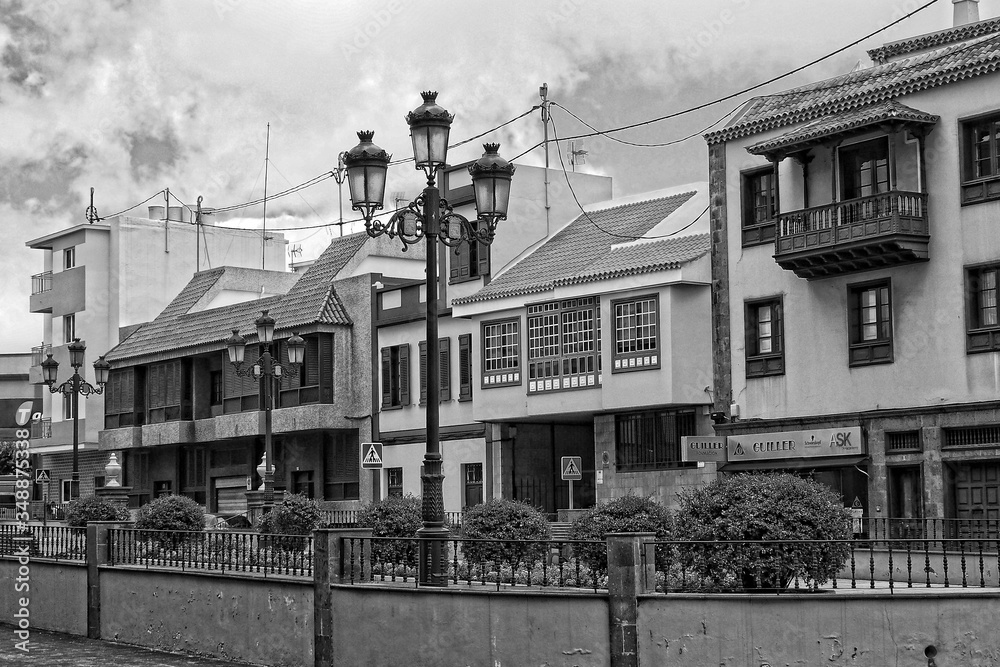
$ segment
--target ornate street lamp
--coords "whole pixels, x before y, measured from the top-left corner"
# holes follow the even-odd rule
[[[499,144],[485,144],[485,154],[469,168],[476,196],[478,218],[474,222],[454,212],[446,200],[442,199],[435,182],[437,171],[446,164],[450,126],[454,117],[436,103],[437,92],[422,92],[423,104],[407,115],[416,167],[427,175],[427,185],[417,199],[392,215],[387,223],[374,219],[375,211],[382,210],[389,154],[372,142],[373,131],[358,132],[360,143],[344,155],[353,208],[363,214],[367,233],[373,238],[384,234],[402,241],[404,250],[422,240],[426,241],[426,360],[427,366],[426,445],[421,485],[423,526],[418,532],[420,543],[419,582],[426,586],[447,586],[446,542],[449,532],[444,526],[443,481],[439,426],[439,369],[437,240],[453,248],[463,243],[491,244],[499,220],[506,220],[513,166],[498,155]]]
[[[233,329],[232,334],[227,340],[226,347],[229,360],[234,367],[236,374],[241,377],[252,377],[260,383],[263,395],[263,409],[265,416],[265,445],[263,483],[264,503],[270,505],[273,501],[273,479],[274,475],[272,433],[273,381],[286,375],[294,378],[298,373],[298,366],[304,362],[305,341],[295,332],[286,342],[290,367],[286,368],[273,360],[271,353],[275,327],[275,319],[269,316],[267,310],[263,310],[261,316],[255,320],[258,340],[262,347],[262,353],[248,368],[243,368],[245,353],[246,339],[240,335],[238,329]]]
[[[43,381],[52,393],[71,397],[71,405],[73,424],[71,499],[79,496],[79,468],[78,461],[79,439],[79,418],[78,414],[79,396],[88,397],[92,394],[102,394],[107,382],[111,367],[102,354],[93,364],[97,386],[91,385],[80,375],[79,370],[84,362],[86,346],[79,338],[75,338],[68,346],[70,364],[74,372],[71,378],[65,382],[56,386],[59,363],[53,359],[51,353],[41,362]]]

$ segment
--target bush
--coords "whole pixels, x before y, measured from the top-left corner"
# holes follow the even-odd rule
[[[322,513],[317,502],[301,494],[285,494],[281,501],[275,504],[270,511],[259,520],[256,527],[258,532],[264,534],[291,535],[308,535],[321,524]]]
[[[128,509],[124,506],[96,496],[88,496],[74,499],[66,506],[66,518],[68,526],[79,527],[85,526],[92,521],[129,521],[131,517]]]
[[[654,532],[658,540],[670,540],[673,520],[669,510],[651,497],[640,497],[629,494],[623,497],[600,503],[572,523],[570,538],[574,540],[601,541],[600,545],[573,544],[574,553],[580,558],[593,570],[604,573],[607,569],[607,549],[605,541],[608,534],[626,532]],[[666,563],[659,563],[662,570]]]
[[[378,538],[413,538],[422,526],[421,499],[410,494],[402,496],[389,496],[382,500],[365,505],[358,514],[357,525],[364,528],[371,528],[373,537]],[[374,562],[393,563],[415,563],[417,556],[416,543],[405,540],[377,540],[372,544],[372,558]]]
[[[546,543],[550,537],[548,521],[540,510],[522,501],[503,499],[492,499],[485,503],[464,508],[461,531],[465,556],[471,563],[484,563],[488,561],[507,564],[514,568],[523,563],[530,565],[543,559],[548,547]],[[503,540],[503,543],[468,541],[470,540]],[[534,541],[534,543],[518,543],[510,541]]]
[[[153,530],[200,531],[204,530],[204,508],[193,500],[185,496],[175,495],[170,495],[157,498],[139,508],[134,526],[138,529]]]
[[[717,480],[708,486],[679,493],[680,508],[676,515],[674,539],[689,541],[744,541],[737,544],[679,545],[677,555],[682,565],[698,579],[700,585],[718,588],[769,589],[786,587],[793,577],[820,586],[836,575],[849,554],[850,523],[848,515],[839,497],[825,486],[815,481],[784,473],[744,474]],[[819,539],[822,543],[794,542]],[[746,541],[766,541],[762,544],[747,544]],[[793,541],[776,546],[774,541]]]

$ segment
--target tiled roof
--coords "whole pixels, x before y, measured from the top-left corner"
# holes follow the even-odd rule
[[[635,244],[612,250],[614,244],[645,234],[694,196],[694,191],[589,212],[581,215],[526,257],[473,295],[454,300],[454,304],[470,303],[549,290],[557,285],[583,282],[656,269],[648,268],[664,258],[646,254],[645,246],[654,246],[662,250],[666,247],[658,243]],[[667,253],[666,262],[681,261],[680,254]]]
[[[748,102],[734,121],[724,128],[703,135],[710,145],[793,124],[805,122],[824,116],[841,113],[915,92],[1000,70],[1000,34],[992,34],[947,46],[940,49],[843,75],[773,95],[756,98]]]
[[[614,247],[606,256],[600,258],[585,271],[575,275],[553,281],[554,286],[583,283],[616,278],[621,276],[647,273],[663,270],[675,269],[710,252],[710,233],[667,238]]]
[[[351,319],[333,288],[332,281],[369,238],[365,233],[336,238],[286,294],[232,304],[222,307],[190,312],[191,307],[224,275],[225,267],[198,273],[172,302],[151,322],[142,326],[105,355],[109,362],[148,360],[177,356],[177,352],[195,353],[222,348],[232,329],[239,329],[241,334],[251,339],[256,337],[254,321],[265,308],[276,321],[279,331],[290,331],[294,328],[313,324],[350,325]]]
[[[816,119],[783,134],[747,147],[747,151],[753,154],[763,154],[787,147],[806,144],[817,139],[850,131],[889,120],[934,124],[939,120],[939,116],[919,111],[893,100],[887,100],[870,106]]]
[[[1000,18],[993,18],[950,28],[943,30],[889,43],[867,52],[872,61],[877,64],[883,64],[893,57],[932,48],[989,34],[1000,30]]]

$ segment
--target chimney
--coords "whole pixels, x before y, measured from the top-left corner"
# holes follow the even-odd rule
[[[980,20],[979,13],[979,0],[952,0],[954,7],[954,27],[977,22]]]

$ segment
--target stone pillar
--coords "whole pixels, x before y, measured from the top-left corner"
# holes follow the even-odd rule
[[[101,639],[100,606],[101,597],[100,592],[99,566],[109,563],[109,529],[131,527],[131,522],[97,521],[88,522],[87,529],[87,625],[88,638],[95,639]]]
[[[271,500],[267,499],[265,490],[250,490],[246,491],[248,513],[248,518],[252,525],[256,526],[258,520],[274,506],[273,495]]]
[[[350,583],[352,572],[357,579],[366,580],[371,571],[371,540],[367,539],[359,544],[355,541],[353,552],[350,544],[346,544],[343,538],[372,538],[372,529],[349,528],[345,529],[318,529],[313,532],[314,614],[314,667],[330,667],[334,666],[332,605],[333,601],[333,584]]]
[[[652,555],[644,559],[643,550],[653,551],[643,545],[655,541],[655,533],[616,533],[607,536],[608,556],[608,577],[611,661],[612,667],[638,667],[637,614],[637,596],[655,589],[655,564]]]
[[[100,498],[108,500],[123,507],[128,507],[128,495],[133,487],[113,486],[106,486],[95,489],[95,495]]]

